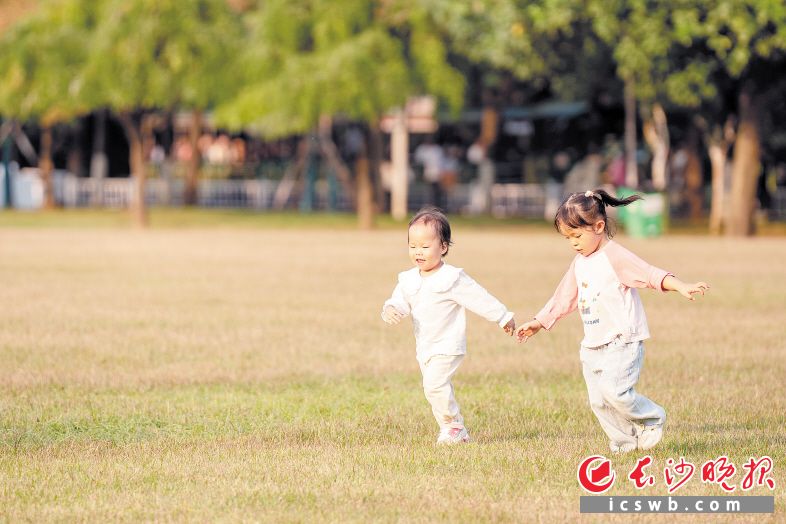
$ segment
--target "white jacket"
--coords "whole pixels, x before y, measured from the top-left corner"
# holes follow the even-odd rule
[[[390,304],[401,313],[412,316],[416,345],[417,358],[422,364],[435,355],[460,355],[466,353],[466,308],[503,328],[514,316],[504,305],[470,277],[460,268],[443,263],[442,267],[432,275],[425,277],[420,276],[419,268],[415,267],[398,275],[398,282],[391,297],[383,304],[383,311]]]

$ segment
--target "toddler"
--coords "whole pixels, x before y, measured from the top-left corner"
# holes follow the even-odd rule
[[[416,354],[422,374],[424,391],[440,429],[436,444],[451,444],[468,442],[470,438],[455,398],[452,380],[466,353],[466,308],[488,320],[496,323],[512,336],[515,329],[514,314],[462,270],[443,261],[452,243],[450,225],[444,214],[436,208],[424,208],[411,219],[408,231],[409,255],[414,267],[398,275],[398,282],[391,297],[383,304],[382,319],[389,324],[398,324],[407,314],[412,317],[416,342]]]
[[[550,329],[558,320],[578,308],[584,329],[584,338],[581,343],[580,355],[591,408],[609,439],[611,451],[616,453],[650,449],[660,441],[666,416],[663,408],[634,389],[640,375],[644,353],[643,343],[650,335],[643,307],[636,288],[650,288],[662,291],[676,291],[691,301],[697,293],[703,294],[709,287],[705,282],[685,283],[671,273],[652,266],[612,240],[605,206],[625,206],[642,197],[635,195],[619,200],[602,190],[571,194],[558,209],[554,223],[556,228],[568,241],[577,254],[552,297],[534,319],[521,326],[517,332],[518,341],[525,341],[543,328]]]

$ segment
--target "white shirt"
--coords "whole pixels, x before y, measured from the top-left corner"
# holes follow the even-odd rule
[[[460,268],[443,263],[442,267],[432,275],[425,277],[420,276],[419,268],[415,267],[398,275],[398,282],[391,297],[384,303],[383,308],[391,305],[404,315],[411,314],[414,328],[417,358],[422,364],[435,355],[460,355],[466,353],[466,319],[465,308],[503,327],[513,318],[513,313],[508,311],[506,307],[470,277]]]
[[[436,183],[440,181],[442,172],[444,157],[444,153],[442,147],[436,144],[430,144],[426,143],[420,145],[415,151],[415,160],[424,167],[423,175],[426,182]]]
[[[625,343],[648,339],[650,335],[644,310],[637,288],[649,288],[661,290],[663,281],[670,273],[649,264],[615,242],[609,241],[603,248],[588,256],[577,255],[550,300],[535,317],[546,329],[550,329],[558,320],[578,308],[583,323],[584,331],[583,347],[594,348],[607,344],[620,335]]]

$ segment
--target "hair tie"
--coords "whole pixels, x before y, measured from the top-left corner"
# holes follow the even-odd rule
[[[597,195],[591,190],[587,190],[584,194],[585,197],[597,197]]]

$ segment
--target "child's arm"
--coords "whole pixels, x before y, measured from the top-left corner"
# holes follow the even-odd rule
[[[708,284],[704,282],[686,283],[672,275],[668,275],[662,282],[662,287],[664,291],[676,291],[686,298],[692,301],[695,299],[693,295],[699,293],[703,296],[709,288]]]
[[[703,294],[710,287],[706,282],[685,283],[671,273],[651,265],[618,244],[614,243],[609,245],[606,250],[610,262],[621,283],[629,287],[650,288],[662,291],[676,291],[690,300],[694,300],[693,295],[699,293]]]
[[[404,297],[403,293],[401,289],[401,285],[399,282],[396,286],[391,297],[384,303],[381,315],[382,319],[387,323],[393,325],[397,324],[410,313],[410,308]]]
[[[577,309],[577,304],[578,290],[574,270],[576,258],[574,258],[570,266],[557,287],[553,295],[542,309],[535,316],[532,320],[520,326],[516,333],[519,342],[525,341],[536,333],[542,328],[550,329],[558,320]]]
[[[648,288],[663,291],[667,291],[664,286],[666,278],[673,275],[669,272],[654,266],[645,261],[630,251],[615,242],[609,242],[605,250],[606,255],[617,277],[621,283],[630,288]]]
[[[475,313],[489,321],[497,323],[508,335],[513,336],[515,329],[514,313],[509,311],[506,306],[493,296],[484,288],[462,271],[452,289],[453,298],[460,304]]]

